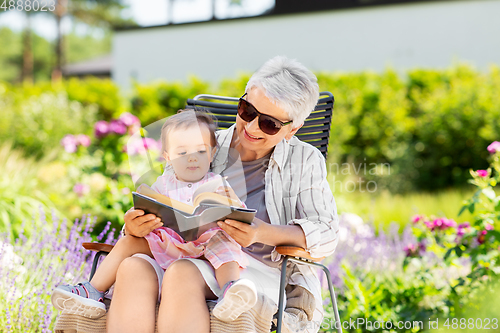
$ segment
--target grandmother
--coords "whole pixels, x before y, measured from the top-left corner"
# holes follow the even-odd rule
[[[281,257],[275,250],[275,246],[288,245],[303,247],[313,257],[322,257],[332,254],[338,242],[338,221],[335,202],[328,184],[325,160],[318,149],[301,141],[294,136],[316,105],[319,95],[317,80],[313,73],[296,61],[283,57],[275,57],[266,62],[249,80],[245,92],[239,103],[236,124],[228,129],[217,132],[219,148],[212,163],[212,171],[225,175],[238,196],[244,198],[247,207],[257,209],[257,214],[251,225],[232,220],[219,221],[220,227],[239,243],[248,255],[250,265],[241,272],[241,277],[250,279],[256,284],[258,291],[277,303],[279,283]],[[157,324],[159,332],[210,332],[210,318],[206,300],[217,299],[221,292],[215,279],[213,269],[206,261],[199,259],[182,259],[173,263],[165,272],[149,257],[132,257],[123,261],[118,270],[112,302],[108,315],[108,332],[153,332],[155,327],[155,310],[158,298],[161,293]],[[311,295],[313,314],[300,318],[316,322],[316,332],[323,316],[320,283],[313,269],[305,265],[293,266],[287,283]],[[131,209],[125,215],[125,234],[142,237],[163,224],[153,215]],[[244,172],[236,172],[229,167],[235,164],[238,160]]]

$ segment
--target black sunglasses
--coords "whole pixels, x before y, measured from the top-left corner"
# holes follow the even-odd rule
[[[253,120],[258,116],[259,118],[258,123],[259,127],[263,133],[270,135],[274,135],[278,133],[282,127],[288,125],[294,121],[283,122],[271,116],[264,114],[260,113],[252,104],[243,98],[246,94],[246,93],[239,99],[238,108],[238,114],[240,118],[247,122],[251,122]]]

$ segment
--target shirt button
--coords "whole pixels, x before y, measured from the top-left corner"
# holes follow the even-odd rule
[[[192,187],[192,184],[190,184],[186,185],[190,188]]]

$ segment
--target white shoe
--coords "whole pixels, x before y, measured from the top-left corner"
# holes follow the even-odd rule
[[[104,293],[101,293],[91,286],[89,282],[82,283],[75,286],[67,285],[56,287],[52,294],[51,301],[55,308],[66,314],[75,314],[94,319],[98,319],[106,314],[106,308],[103,302],[103,297]]]
[[[223,289],[223,294],[222,294],[213,310],[213,315],[220,320],[227,322],[233,321],[244,312],[249,310],[257,303],[257,292],[254,283],[247,279],[239,279],[241,280],[227,282]]]

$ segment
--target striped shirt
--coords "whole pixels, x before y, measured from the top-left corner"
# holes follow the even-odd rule
[[[306,240],[306,251],[313,257],[323,257],[331,255],[334,251],[338,242],[339,223],[335,201],[327,180],[327,173],[325,159],[318,149],[307,143],[301,141],[294,135],[289,141],[283,140],[277,144],[270,158],[268,168],[265,174],[265,203],[271,224],[280,225],[299,225],[303,230]],[[315,297],[317,301],[317,310],[322,313],[321,294],[321,287],[316,273],[316,269],[308,265],[298,265],[290,263],[291,271],[288,283],[301,286],[310,291]],[[212,163],[212,172],[219,174],[227,167],[229,149],[235,128],[234,124],[230,128],[216,132],[219,147]],[[271,254],[272,260],[277,261],[282,258],[274,248]]]

